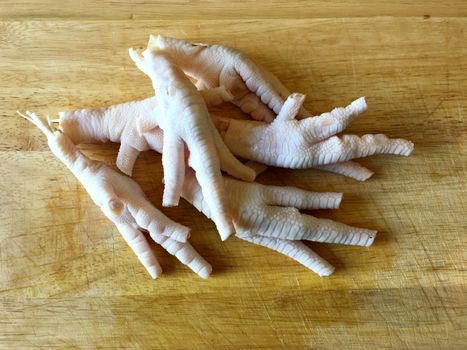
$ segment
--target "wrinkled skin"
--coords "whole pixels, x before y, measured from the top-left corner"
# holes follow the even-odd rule
[[[141,56],[130,49],[130,55],[140,70],[151,78],[156,94],[156,98],[133,103],[124,104],[130,114],[140,114],[139,118],[102,119],[95,125],[91,119],[76,128],[70,127],[70,136],[75,139],[122,142],[117,161],[118,168],[130,175],[138,153],[147,149],[162,151],[166,186],[164,193],[164,205],[176,205],[181,194],[216,222],[221,237],[225,238],[235,230],[237,237],[278,251],[293,258],[322,276],[331,274],[334,268],[300,241],[304,240],[370,246],[377,232],[300,214],[299,209],[337,208],[343,195],[336,193],[312,193],[296,189],[257,185],[220,177],[220,168],[239,178],[252,180],[251,171],[239,163],[226,148],[207,113],[206,104],[218,104],[225,101],[231,101],[256,119],[274,123],[268,124],[214,118],[217,127],[235,152],[249,159],[272,165],[294,168],[314,167],[336,172],[362,180],[371,176],[371,172],[348,159],[381,153],[409,155],[414,145],[404,140],[391,140],[383,135],[366,135],[360,139],[354,135],[332,136],[344,129],[348,122],[366,108],[365,100],[358,100],[348,106],[302,122],[295,120],[309,115],[302,106],[304,96],[299,94],[290,95],[280,81],[237,51],[219,46],[211,46],[152,38],[148,48]],[[152,276],[156,277],[161,271],[140,230],[148,230],[155,241],[161,244],[171,242],[169,251],[203,277],[209,275],[211,268],[187,243],[187,231],[167,225],[158,231],[157,223],[169,218],[158,217],[159,212],[146,214],[146,204],[135,199],[134,194],[140,199],[145,194],[126,182],[127,178],[114,172],[98,171],[102,166],[87,165],[94,163],[76,151],[62,153],[64,149],[72,149],[73,143],[61,141],[58,148],[50,139],[62,134],[55,132],[35,115],[29,114],[27,119],[39,126],[49,138],[49,144],[54,152],[77,176],[106,215],[115,223]],[[196,86],[202,90],[197,92],[176,65],[182,66],[186,73],[198,80]],[[189,164],[197,171],[195,175],[189,170],[185,173],[185,148],[190,151]],[[230,208],[223,207],[223,200],[230,203]],[[108,131],[95,131],[101,128]],[[194,153],[204,154],[205,158]]]
[[[164,132],[162,164],[163,162],[165,186],[163,200],[165,206],[177,205],[182,190],[185,168],[185,145],[188,149],[190,166],[196,171],[196,176],[201,186],[212,211],[212,215],[220,236],[224,240],[234,232],[229,208],[225,198],[222,180],[221,169],[235,177],[249,181],[254,179],[256,173],[236,159],[224,144],[209,115],[207,108],[202,96],[180,68],[173,63],[171,56],[160,51],[145,50],[142,56],[130,48],[130,55],[137,67],[151,79],[156,95],[157,104],[154,115],[149,115],[139,120],[138,130],[141,135],[159,126]]]
[[[302,94],[292,94],[274,122],[268,123],[226,118],[211,113],[214,122],[228,148],[236,155],[246,159],[272,166],[288,168],[315,168],[337,173],[363,181],[372,176],[373,172],[348,159],[363,157],[378,153],[409,155],[413,147],[413,143],[400,139],[389,139],[383,135],[366,135],[359,137],[353,135],[333,136],[345,129],[347,125],[367,108],[365,101],[362,97],[345,108],[337,108],[320,116],[297,121],[293,118],[303,100]],[[130,174],[138,154],[149,149],[162,153],[164,132],[157,126],[141,135],[137,132],[138,121],[154,113],[157,102],[153,96],[144,100],[120,104],[104,109],[85,109],[59,113],[60,128],[76,143],[87,143],[113,141],[121,144],[116,163],[123,172]]]
[[[197,88],[202,89],[207,89],[224,86],[234,95],[232,102],[253,118],[260,121],[272,121],[279,112],[290,93],[280,80],[241,52],[232,48],[220,45],[213,45],[193,43],[178,39],[158,35],[150,37],[148,48],[163,50],[171,54],[174,60],[184,71],[188,75],[197,80]],[[309,116],[308,112],[303,107],[299,113],[300,117]]]
[[[362,246],[370,246],[373,242],[376,235],[376,231],[353,227],[327,219],[319,219],[309,215],[300,214],[299,209],[333,209],[339,207],[342,197],[342,193],[321,193],[305,191],[292,187],[266,186],[255,183],[248,183],[225,177],[227,194],[233,213],[234,223],[237,237],[256,244],[261,245],[280,252],[296,260],[321,276],[328,276],[334,271],[333,267],[304,244],[300,240]],[[182,194],[185,199],[191,203],[209,218],[211,214],[198,184],[194,176],[187,173]]]
[[[114,142],[121,143],[116,162],[117,167],[125,174],[131,176],[135,162],[140,153],[151,149],[161,153],[163,148],[163,131],[159,127],[155,127],[148,131],[140,134],[138,127],[142,119],[147,119],[154,115],[157,104],[156,96],[138,101],[134,101],[115,105],[107,108],[85,109],[59,112],[59,117],[56,121],[60,123],[59,127],[69,136],[74,144],[102,142]],[[233,99],[231,95],[224,87],[201,91],[204,100],[208,106],[214,106]]]
[[[247,122],[238,120],[223,118],[216,122],[225,142],[235,155],[271,166],[297,169],[316,168],[337,172],[361,180],[365,180],[372,175],[372,172],[348,160],[378,154],[391,154],[409,156],[413,149],[413,143],[403,139],[390,139],[382,134],[358,136],[354,135],[335,136],[335,134],[342,132],[352,120],[368,108],[363,97],[344,108],[336,108],[330,112],[319,116],[300,120],[295,119],[304,99],[304,95],[298,94],[292,94],[286,101],[281,111],[271,124],[251,121]]]
[[[284,128],[288,131],[293,123],[277,123],[271,128],[264,127],[260,133],[257,128],[243,129],[243,123],[234,121],[224,140],[234,154],[242,157],[269,165],[291,168],[319,168],[323,170],[337,173],[363,181],[372,176],[373,172],[348,159],[356,158],[376,153],[384,153],[409,155],[414,145],[404,140],[389,140],[382,135],[366,135],[361,138],[351,135],[346,135],[341,138],[330,137],[340,131],[332,132],[332,128],[327,128],[325,124],[330,120],[323,114],[319,119],[294,125],[294,126],[305,125],[301,128],[293,127],[293,137],[288,137],[283,143]],[[276,115],[280,115],[281,110],[290,93],[279,79],[238,50],[220,45],[197,44],[182,40],[159,35],[150,37],[148,47],[163,50],[171,54],[175,62],[190,76],[197,80],[197,88],[207,89],[223,86],[234,95],[232,102],[256,120],[270,122],[275,120]],[[310,118],[310,113],[300,104],[299,110],[294,114],[296,119]],[[322,155],[329,150],[333,155]],[[256,144],[259,139],[264,146]],[[265,131],[272,136],[263,136]],[[325,141],[326,135],[331,139]],[[229,135],[233,135],[233,139],[229,139]],[[237,141],[242,140],[243,146]],[[271,152],[270,148],[276,150]],[[320,125],[323,120],[324,125]]]
[[[203,278],[207,278],[213,269],[194,249],[187,240],[190,229],[173,221],[160,212],[149,202],[138,184],[128,177],[120,174],[101,162],[90,160],[79,151],[68,136],[54,129],[50,122],[30,112],[26,112],[27,115],[21,115],[34,124],[47,136],[49,147],[54,154],[70,169],[89,194],[96,205],[98,205],[107,218],[113,222],[125,240],[137,256],[152,278],[156,278],[163,272],[142,231],[148,231],[153,240]]]
[[[328,220],[318,219],[311,216],[300,214],[297,209],[337,208],[343,195],[339,193],[312,193],[289,187],[281,187],[265,186],[237,181],[224,177],[227,190],[227,198],[231,207],[237,237],[248,241],[280,252],[296,260],[322,276],[330,274],[334,270],[331,266],[299,240],[310,240],[314,241],[368,246],[372,243],[376,232],[352,227]],[[103,119],[109,122],[116,117],[115,113],[133,120],[139,118],[139,113],[145,113],[143,108],[133,108],[131,103],[111,107],[106,110],[83,110],[61,114],[60,126],[65,133],[73,135],[73,139],[94,142],[107,138],[108,135],[92,133],[82,127],[90,124],[88,117]],[[182,195],[198,209],[211,218],[211,213],[195,177],[188,170],[184,182],[184,189]],[[288,115],[293,115],[297,109],[295,105],[286,104],[284,111],[289,110]],[[157,142],[161,153],[162,139]],[[157,135],[163,139],[163,132]],[[118,138],[114,138],[113,142],[119,142]],[[144,100],[133,104],[145,103]],[[92,121],[96,126],[98,121]]]
[[[163,142],[163,134],[161,128],[155,128],[149,132],[140,135],[137,126],[140,119],[144,116],[152,115],[157,104],[155,96],[139,101],[119,104],[108,108],[86,109],[82,109],[73,111],[59,112],[59,118],[53,121],[59,122],[59,127],[75,144],[103,142],[114,142],[121,143],[116,162],[117,167],[124,173],[131,177],[135,161],[141,152],[153,149],[162,154]]]

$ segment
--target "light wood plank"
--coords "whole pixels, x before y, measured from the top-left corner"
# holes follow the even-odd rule
[[[83,0],[79,1],[71,0],[3,0],[0,9],[0,19],[56,19],[63,18],[75,20],[92,19],[104,19],[134,20],[145,19],[155,20],[164,19],[201,19],[205,20],[218,19],[274,19],[287,18],[292,19],[315,18],[371,17],[380,16],[411,17],[454,17],[467,15],[467,3],[462,0],[439,1],[435,0],[416,1],[396,0],[390,2],[382,0],[361,0],[357,1],[343,0],[328,1],[324,0],[299,0],[283,1],[251,0],[229,1],[207,0],[172,0],[168,1],[154,0],[112,0],[103,1]]]
[[[466,155],[467,47],[465,18],[367,18],[259,20],[137,20],[99,20],[103,18],[120,18],[119,8],[93,20],[78,20],[92,10],[84,8],[72,20],[46,20],[52,17],[20,2],[17,9],[30,8],[31,17],[45,16],[39,21],[0,21],[0,239],[0,348],[64,347],[99,348],[261,348],[316,349],[351,348],[463,349],[466,342]],[[380,132],[413,140],[417,147],[410,158],[379,156],[361,161],[377,173],[367,184],[312,170],[297,171],[270,169],[258,179],[264,184],[293,185],[315,191],[345,191],[344,203],[338,211],[320,211],[313,214],[380,231],[373,248],[364,248],[310,244],[315,250],[338,268],[333,276],[321,279],[283,256],[236,239],[220,242],[212,224],[184,201],[180,207],[163,209],[169,216],[193,229],[193,245],[213,264],[214,274],[205,282],[153,245],[166,273],[158,281],[151,280],[114,229],[69,172],[49,153],[45,140],[38,131],[14,114],[15,109],[29,109],[51,114],[64,109],[107,105],[149,96],[152,87],[127,58],[126,48],[145,44],[148,34],[155,32],[238,47],[279,76],[291,90],[307,93],[307,107],[318,114],[363,95],[367,96],[369,111],[348,129],[353,133]],[[134,177],[158,207],[162,196],[160,156],[148,151],[138,160]],[[112,164],[117,148],[113,145],[83,147],[88,155]],[[328,7],[337,18],[341,12]]]

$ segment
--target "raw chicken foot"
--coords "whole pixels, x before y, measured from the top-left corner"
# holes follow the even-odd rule
[[[210,117],[205,103],[200,93],[186,76],[181,69],[176,66],[168,54],[160,51],[145,50],[142,56],[132,49],[128,52],[138,68],[151,79],[156,95],[157,104],[152,115],[148,115],[140,119],[137,126],[140,135],[159,126],[164,131],[162,164],[163,162],[165,186],[163,200],[164,206],[177,205],[182,190],[185,168],[185,144],[190,153],[189,164],[196,172],[196,176],[202,188],[208,203],[212,211],[212,216],[221,237],[224,240],[234,233],[229,207],[224,199],[225,193],[222,180],[221,169],[234,176],[251,182],[255,176],[254,171],[244,165],[234,157],[223,142]]]
[[[187,241],[189,234],[188,228],[173,221],[156,209],[147,199],[138,184],[128,177],[120,174],[103,163],[89,159],[79,151],[68,136],[55,129],[49,121],[33,113],[27,111],[25,115],[18,113],[23,117],[34,124],[47,136],[49,148],[71,171],[81,183],[91,197],[95,204],[99,206],[108,219],[112,221],[152,278],[156,278],[163,272],[157,260],[141,230],[148,231],[153,240],[203,278],[207,278],[213,269]]]
[[[382,135],[365,135],[360,138],[353,135],[346,135],[339,137],[333,135],[342,131],[350,122],[367,108],[364,98],[360,98],[345,108],[337,108],[332,111],[313,118],[298,121],[293,118],[303,100],[303,95],[293,93],[288,99],[281,112],[274,122],[270,123],[231,119],[211,114],[214,122],[228,148],[236,155],[241,157],[268,165],[289,168],[315,168],[341,174],[362,181],[372,176],[373,172],[348,159],[367,156],[376,153],[387,153],[409,155],[413,147],[413,143],[400,139],[389,139]],[[111,141],[121,143],[117,161],[119,168],[130,174],[139,152],[152,149],[162,154],[163,134],[161,128],[155,127],[141,135],[137,131],[138,120],[153,114],[157,103],[154,96],[144,100],[120,104],[104,109],[86,109],[59,113],[60,128],[76,143],[86,143]]]
[[[299,209],[331,209],[338,208],[342,199],[342,193],[322,192],[324,193],[311,192],[291,187],[266,186],[255,183],[248,183],[224,177],[225,185],[233,214],[236,236],[252,243],[264,246],[282,253],[294,259],[321,276],[328,276],[333,272],[334,268],[305,245],[301,240],[362,246],[370,246],[375,239],[376,231],[353,227],[327,219],[319,219],[309,215],[300,214]],[[210,212],[196,179],[191,173],[187,172],[182,193],[183,197],[209,218]]]
[[[156,97],[151,97],[143,100],[119,104],[108,108],[84,109],[66,112],[59,112],[59,118],[52,121],[60,123],[60,129],[65,130],[67,134],[75,144],[101,142],[116,142],[121,144],[116,161],[117,168],[131,177],[134,164],[140,152],[152,149],[162,154],[163,142],[162,129],[155,128],[141,136],[137,128],[141,118],[148,118],[153,114],[157,104]],[[223,87],[202,91],[203,98],[208,106],[214,106],[232,99],[232,95]]]
[[[198,44],[174,38],[150,35],[148,47],[152,49],[159,49],[169,53],[173,58],[175,63],[182,68],[185,73],[197,80],[198,89],[214,88],[220,86],[225,86],[234,96],[232,102],[256,120],[271,122],[280,111],[285,101],[290,94],[286,87],[272,74],[256,63],[240,51],[221,45]],[[308,112],[302,107],[299,114],[300,117],[309,116]]]
[[[391,154],[409,156],[413,149],[413,143],[403,139],[391,139],[382,134],[357,136],[353,135],[334,136],[343,130],[354,118],[366,110],[367,106],[364,98],[359,98],[344,108],[336,108],[330,112],[315,117],[298,120],[294,120],[304,100],[304,95],[295,93],[289,96],[279,114],[272,123],[266,123],[223,118],[216,123],[226,143],[233,153],[244,158],[272,166],[297,169],[318,168],[343,174],[361,180],[366,180],[373,173],[357,164],[348,161],[355,158],[365,157],[375,154]]]

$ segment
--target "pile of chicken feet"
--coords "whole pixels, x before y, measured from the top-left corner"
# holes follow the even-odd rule
[[[85,109],[59,113],[58,118],[42,117],[30,111],[20,115],[33,123],[46,135],[50,149],[73,173],[105,215],[111,220],[152,277],[157,279],[162,270],[144,235],[147,231],[153,240],[204,279],[210,275],[212,268],[189,243],[189,228],[174,222],[151,204],[137,183],[130,178],[134,164],[140,152],[152,149],[161,153],[164,176],[163,206],[177,206],[181,196],[214,222],[223,241],[233,234],[242,239],[277,251],[297,261],[321,276],[329,276],[335,268],[304,244],[302,240],[363,246],[371,246],[377,231],[353,227],[334,221],[300,213],[300,209],[339,208],[343,193],[323,193],[311,192],[292,187],[265,186],[254,182],[255,176],[267,166],[300,169],[316,168],[344,175],[362,181],[368,179],[374,173],[350,160],[375,154],[411,155],[413,144],[405,139],[391,139],[382,134],[358,136],[352,135],[334,136],[368,108],[363,97],[348,105],[317,116],[311,116],[303,106],[305,95],[289,92],[277,78],[237,50],[219,45],[196,44],[159,35],[150,37],[147,48],[142,52],[130,49],[129,53],[136,66],[151,79],[155,94],[143,100],[125,103],[102,109]],[[89,159],[75,145],[83,143],[110,142],[120,143],[116,164],[122,174],[101,162]],[[230,119],[209,112],[208,108],[225,102],[233,103],[255,120]],[[244,164],[234,156],[251,161]]]

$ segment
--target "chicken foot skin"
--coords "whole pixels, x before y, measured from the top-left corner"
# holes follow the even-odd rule
[[[234,214],[234,223],[237,237],[255,244],[261,245],[280,252],[296,260],[320,275],[325,276],[333,272],[332,266],[321,258],[300,240],[369,246],[373,242],[376,232],[370,230],[355,228],[328,220],[318,219],[311,216],[299,214],[298,209],[338,208],[343,195],[339,193],[312,193],[289,187],[284,188],[246,183],[227,178],[223,178],[227,189],[227,197]],[[187,172],[182,196],[210,218],[211,214],[195,177]],[[288,115],[293,116],[297,107],[291,106]]]
[[[180,66],[186,74],[197,80],[197,88],[202,89],[214,88],[220,86],[224,86],[231,92],[234,98],[230,101],[256,120],[271,122],[280,111],[285,101],[290,94],[286,87],[280,82],[278,78],[238,50],[221,45],[213,45],[193,43],[184,40],[151,34],[148,47],[165,51],[172,56],[176,64]],[[307,116],[308,112],[302,107],[299,114],[301,118]]]
[[[46,135],[50,149],[58,159],[64,163],[80,182],[86,190],[96,205],[98,205],[107,218],[112,221],[152,278],[157,278],[163,272],[142,231],[148,231],[153,240],[203,278],[207,278],[213,269],[187,241],[189,234],[188,228],[173,221],[160,212],[150,203],[137,183],[130,178],[119,173],[101,162],[89,159],[83,154],[78,149],[67,135],[55,129],[49,120],[27,111],[25,115],[17,112],[23,117],[35,125]]]
[[[238,161],[225,145],[213,124],[202,96],[181,69],[172,62],[172,58],[168,54],[158,51],[145,50],[142,55],[131,49],[130,56],[140,70],[146,74],[151,80],[156,94],[157,104],[154,114],[139,120],[138,129],[140,134],[159,126],[164,132],[163,147],[163,162],[165,186],[163,201],[163,206],[178,205],[184,178],[185,166],[184,145],[188,149],[190,166],[196,171],[196,175],[206,196],[207,201],[212,209],[214,222],[222,239],[228,238],[234,231],[227,202],[224,200],[225,196],[222,181],[221,169],[235,177],[250,181],[254,180],[255,172]]]
[[[376,231],[349,226],[341,223],[326,219],[320,219],[310,215],[301,214],[298,209],[333,209],[338,208],[342,199],[342,193],[326,192],[311,192],[292,187],[267,186],[255,183],[248,183],[230,178],[224,177],[227,193],[233,213],[236,236],[249,242],[275,250],[292,258],[321,276],[328,276],[334,271],[333,267],[304,244],[302,240],[327,243],[343,244],[368,247],[372,244],[376,236]],[[196,179],[191,172],[187,172],[182,193],[183,197],[209,218],[211,214]]]
[[[211,113],[213,121],[228,148],[237,156],[267,165],[288,168],[314,168],[337,173],[362,181],[372,176],[373,172],[350,160],[377,153],[409,155],[414,145],[409,141],[401,139],[390,139],[382,135],[365,135],[359,138],[353,135],[335,136],[335,134],[343,131],[348,124],[366,110],[367,106],[364,98],[360,98],[343,108],[336,108],[332,111],[319,116],[295,121],[294,116],[303,101],[303,95],[293,94],[287,99],[281,114],[271,123],[248,121],[227,118]],[[59,127],[77,143],[113,141],[121,143],[117,164],[121,163],[118,159],[129,159],[134,154],[150,149],[162,153],[164,132],[157,126],[141,135],[137,130],[138,120],[152,114],[157,103],[154,96],[143,100],[115,105],[105,109],[86,109],[59,113]],[[124,173],[131,173],[132,163]]]
[[[347,162],[352,159],[369,156],[375,154],[388,154],[409,156],[413,149],[413,143],[403,139],[391,139],[382,134],[369,134],[361,136],[351,135],[335,136],[345,129],[350,122],[367,109],[366,101],[363,97],[356,100],[344,108],[336,108],[330,112],[321,115],[300,120],[295,119],[304,99],[304,95],[294,93],[289,96],[279,114],[272,123],[265,123],[224,118],[216,124],[224,123],[219,127],[223,138],[234,154],[247,159],[272,166],[296,169],[319,168],[324,170],[335,171],[362,180],[368,178],[372,173],[363,167]],[[334,167],[328,166],[334,163]]]

